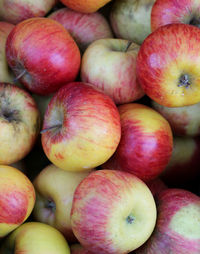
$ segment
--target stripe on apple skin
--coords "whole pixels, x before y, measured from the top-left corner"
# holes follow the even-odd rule
[[[27,214],[27,210],[29,201],[28,198],[27,193],[14,189],[13,191],[7,190],[5,190],[4,194],[2,191],[0,194],[0,223],[15,224],[21,224],[24,220]]]

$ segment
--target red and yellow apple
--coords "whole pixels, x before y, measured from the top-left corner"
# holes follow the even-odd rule
[[[92,43],[93,41],[104,38],[112,38],[113,34],[110,26],[108,22],[104,16],[101,13],[97,12],[88,14],[84,13],[77,12],[67,8],[61,8],[56,11],[52,12],[48,17],[57,21],[63,25],[71,35],[74,39],[81,50],[83,53],[88,46],[88,45]]]
[[[173,138],[171,128],[169,124],[165,118],[157,112],[151,108],[142,104],[136,103],[130,103],[128,104],[120,105],[118,108],[120,114],[122,134],[121,137],[120,142],[114,154],[102,167],[113,169],[118,169],[132,173],[147,182],[159,176],[167,165],[171,157],[173,146]]]
[[[156,221],[156,207],[155,202],[150,190],[144,182],[137,177],[130,173],[117,170],[113,170],[102,169],[93,172],[83,179],[76,189],[74,195],[71,212],[71,220],[72,230],[82,246],[93,253],[110,254],[122,254],[131,252],[143,244],[150,236],[154,228]]]
[[[7,83],[0,83],[0,147],[0,164],[11,164],[18,161],[22,159],[30,152],[34,145],[38,136],[40,128],[40,117],[38,109],[36,104],[34,100],[30,94],[23,89],[11,84]]]
[[[116,106],[109,96],[107,96],[93,87],[89,84],[81,82],[73,82],[64,86],[57,91],[50,102],[45,113],[42,134],[42,144],[45,154],[53,164],[62,169],[74,171],[87,171],[88,169],[95,168],[103,163],[110,158],[115,151],[119,143],[121,135],[121,127],[119,113]]]
[[[31,182],[26,175],[19,170],[13,167],[5,165],[0,165],[0,238],[4,237],[7,235],[19,226],[28,218],[32,211],[35,203],[35,191],[33,186]]]
[[[200,47],[200,29],[194,26],[183,24],[170,24],[168,25],[162,26],[153,32],[146,38],[141,46],[138,54],[136,67],[138,79],[144,91],[151,99],[164,106],[169,107],[180,107],[194,104],[200,102],[200,53],[199,55]]]
[[[146,243],[134,253],[139,254],[150,254],[154,253],[177,254],[184,254],[188,253],[192,254],[196,254],[200,253],[200,230],[199,226],[200,216],[200,197],[186,190],[182,189],[170,189],[162,191],[159,196],[157,208],[157,212],[158,212],[156,225],[153,233]]]
[[[158,27],[174,23],[181,23],[193,25],[199,27],[200,27],[199,11],[200,9],[200,2],[195,0],[164,0],[166,1],[160,0],[156,0],[152,8],[151,17],[151,30],[153,31],[157,29]]]

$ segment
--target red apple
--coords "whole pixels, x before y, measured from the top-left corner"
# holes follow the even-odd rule
[[[91,85],[81,82],[73,82],[64,86],[54,95],[49,104],[45,113],[42,134],[42,144],[45,154],[53,164],[62,169],[73,171],[86,171],[91,168],[94,168],[100,165],[110,158],[115,151],[119,143],[121,135],[121,129],[119,113],[116,106],[112,100],[101,92],[95,89]]]
[[[199,176],[199,169],[200,147],[200,139],[199,137],[195,138],[178,137],[174,137],[173,144],[173,150],[172,155],[168,164],[164,170],[161,175],[162,180],[168,185],[176,188],[178,187],[185,188],[189,186],[193,185],[194,180]]]
[[[24,0],[1,0],[0,3],[0,19],[9,22],[13,24],[16,24],[24,20],[29,18],[41,16],[42,17],[46,15],[53,7],[57,2],[57,0],[33,0],[35,1],[28,0],[30,1]]]
[[[15,229],[23,223],[30,215],[34,206],[35,202],[35,191],[33,186],[31,182],[26,175],[19,170],[15,168],[10,166],[0,165],[0,238],[4,237]]]
[[[164,0],[166,1],[160,0],[156,0],[156,1],[152,8],[151,17],[151,30],[153,31],[157,29],[159,27],[167,24],[176,23],[183,23],[193,25],[199,27],[200,27],[199,13],[200,7],[200,2],[195,0]]]
[[[156,226],[153,233],[147,242],[140,248],[134,253],[139,254],[184,254],[188,253],[192,254],[196,254],[200,253],[200,229],[199,225],[200,217],[200,197],[188,191],[181,189],[167,189],[162,192],[159,196],[157,210],[158,214]]]
[[[108,22],[104,16],[98,12],[90,13],[91,14],[82,13],[71,10],[67,8],[61,8],[56,11],[51,13],[48,17],[57,21],[63,25],[68,31],[72,36],[81,50],[84,51],[93,41],[104,38],[112,38],[113,36],[112,31]]]
[[[173,142],[172,132],[169,124],[165,118],[150,107],[136,103],[130,103],[128,104],[120,105],[118,108],[120,114],[121,122],[122,134],[120,142],[115,153],[102,167],[106,168],[123,170],[134,174],[146,182],[155,178],[160,175],[168,163],[172,154]]]
[[[80,52],[75,42],[64,27],[56,21],[48,18],[31,18],[17,24],[8,37],[6,47],[6,52],[8,63],[11,68],[20,81],[32,92],[37,94],[46,95],[57,91],[60,87],[68,82],[75,80],[80,68]]]
[[[156,220],[156,206],[151,192],[144,182],[132,174],[126,172],[115,170],[105,170],[98,170],[91,173],[85,178],[81,182],[75,190],[71,213],[71,223],[73,232],[83,247],[94,253],[109,254],[120,254],[129,253],[143,244],[150,236],[154,228]]]
[[[200,135],[200,113],[199,115],[200,107],[200,103],[195,104],[193,105],[181,107],[166,107],[157,103],[154,101],[152,101],[152,107],[166,118],[170,124],[171,127],[174,134],[174,135],[181,136],[195,137]]]
[[[0,147],[0,164],[4,164],[8,165],[16,162],[26,157],[33,147],[35,143],[39,133],[40,127],[40,117],[38,109],[36,104],[34,100],[29,93],[22,89],[14,85],[7,83],[0,83]]]
[[[82,81],[90,83],[101,90],[112,98],[116,104],[122,104],[135,101],[139,99],[145,95],[141,87],[136,78],[136,60],[139,49],[138,45],[129,41],[120,39],[112,39],[108,38],[95,41],[88,47],[84,53],[82,58],[81,71],[81,77]]]
[[[200,29],[196,27],[185,24],[169,24],[171,25],[166,25],[159,28],[149,35],[144,41],[140,48],[137,59],[137,77],[146,94],[152,99],[163,106],[172,107],[177,107],[191,105],[200,102]]]

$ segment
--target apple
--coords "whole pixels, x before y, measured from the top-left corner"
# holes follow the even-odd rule
[[[80,66],[80,52],[77,45],[71,36],[63,26],[56,21],[48,18],[30,18],[17,24],[8,37],[6,45],[6,54],[9,65],[17,77],[17,78],[30,92],[42,95],[47,95],[53,93],[65,84],[74,80],[78,74]]]
[[[134,42],[141,45],[144,40],[151,32],[151,13],[152,7],[156,0],[114,0],[110,13],[110,24],[117,38],[126,39]]]
[[[141,87],[136,78],[136,60],[139,49],[139,46],[126,40],[118,39],[107,38],[98,40],[89,45],[89,46],[84,53],[82,58],[81,69],[81,81],[91,83],[95,87],[96,87],[112,98],[116,104],[122,104],[134,101],[139,99],[145,95]]]
[[[57,0],[36,0],[32,1],[22,0],[0,0],[0,19],[4,21],[6,21],[13,24],[16,24],[24,20],[29,18],[41,16],[42,17],[46,15],[53,7],[57,2]]]
[[[92,43],[93,41],[104,38],[112,38],[113,34],[110,26],[108,22],[104,16],[98,12],[87,14],[74,11],[67,8],[62,8],[55,11],[53,12],[47,17],[53,19],[62,24],[68,31],[74,39],[82,52],[84,52],[88,45]]]
[[[151,17],[151,30],[153,31],[155,30],[159,27],[167,24],[176,23],[181,23],[193,25],[199,27],[200,27],[199,13],[200,5],[199,1],[193,0],[187,1],[189,0],[157,0],[154,4],[152,8]]]
[[[83,13],[91,13],[95,12],[104,6],[109,2],[112,0],[86,0],[88,1],[82,0],[60,0],[64,5],[75,11],[77,11]]]
[[[169,189],[162,191],[159,196],[157,210],[158,212],[156,225],[153,233],[146,243],[142,247],[135,251],[136,254],[150,254],[154,253],[177,254],[187,254],[185,253],[195,254],[200,253],[200,230],[199,226],[200,216],[200,197],[186,190],[182,189]]]
[[[171,187],[188,188],[189,185],[193,185],[194,180],[199,176],[199,168],[200,146],[200,139],[199,137],[195,138],[185,137],[174,137],[173,142],[173,150],[172,155],[168,164],[160,176],[165,183]]]
[[[152,101],[152,107],[166,118],[170,124],[171,127],[174,134],[175,135],[180,136],[195,137],[200,135],[200,117],[199,113],[200,109],[200,103],[197,103],[192,105],[180,107],[166,107],[157,103],[158,102]]]
[[[45,113],[42,134],[42,146],[46,155],[53,164],[62,169],[73,171],[87,171],[88,169],[95,168],[103,163],[110,158],[115,151],[119,143],[121,135],[121,127],[119,113],[116,106],[111,98],[94,88],[89,84],[82,82],[73,82],[64,86],[57,91],[50,102]]]
[[[83,247],[84,246],[80,246],[82,245],[78,243],[74,244],[73,243],[70,247],[71,254],[92,254],[95,252],[91,252]]]
[[[147,96],[161,105],[168,107],[181,107],[195,104],[200,102],[200,56],[198,52],[200,51],[200,29],[194,26],[183,24],[170,24],[158,28],[158,29],[153,32],[146,38],[141,46],[138,54],[136,67],[138,80]]]
[[[129,104],[120,105],[118,108],[120,115],[122,132],[120,142],[115,152],[111,158],[102,165],[103,168],[118,169],[132,173],[140,178],[144,181],[147,182],[154,179],[160,175],[167,165],[171,157],[173,146],[173,138],[171,129],[169,124],[165,118],[153,109],[145,105],[137,103],[127,103]]]
[[[91,173],[85,178],[81,182],[76,188],[72,204],[71,215],[71,223],[73,232],[82,246],[93,253],[110,254],[122,254],[130,252],[142,245],[150,236],[154,228],[156,221],[156,207],[155,202],[150,190],[144,182],[134,175],[124,171],[101,169],[103,170],[97,170]]]
[[[14,80],[14,76],[10,69],[9,68],[7,62],[5,48],[7,38],[9,34],[14,27],[14,25],[7,22],[0,21],[0,28],[1,26],[0,33],[0,46],[1,44],[0,51],[0,82],[11,82]]]
[[[6,164],[6,165],[14,163],[22,159],[30,152],[34,145],[37,137],[39,133],[40,125],[40,121],[39,112],[35,102],[31,95],[24,90],[14,85],[7,83],[0,83],[0,147],[0,164]]]
[[[0,238],[4,237],[7,235],[19,226],[28,218],[32,211],[35,203],[35,192],[34,188],[32,184],[26,175],[19,170],[13,167],[5,165],[0,165]]]
[[[42,223],[36,222],[26,222],[14,231],[4,240],[2,245],[0,248],[0,254],[5,254],[10,253],[17,254],[21,253],[32,254],[46,254],[44,253],[53,254],[70,254],[70,250],[67,242],[61,233],[56,229],[48,225]]]
[[[76,240],[71,228],[70,215],[72,203],[73,195],[75,190],[78,185],[91,171],[83,172],[72,172],[63,170],[59,168],[52,164],[50,164],[41,171],[33,181],[36,193],[36,202],[34,207],[33,214],[35,220],[41,222],[46,223],[56,228],[64,235],[68,242],[75,242]]]

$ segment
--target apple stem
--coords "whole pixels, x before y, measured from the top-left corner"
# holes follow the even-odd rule
[[[125,49],[125,52],[127,52],[132,43],[132,41],[128,41],[127,45]]]
[[[26,74],[27,70],[25,69],[24,68],[23,72],[22,72],[16,77],[15,78],[13,81],[15,83],[23,76]]]
[[[58,124],[53,126],[52,126],[44,129],[40,131],[40,134],[42,134],[52,129],[62,127],[62,124]]]

